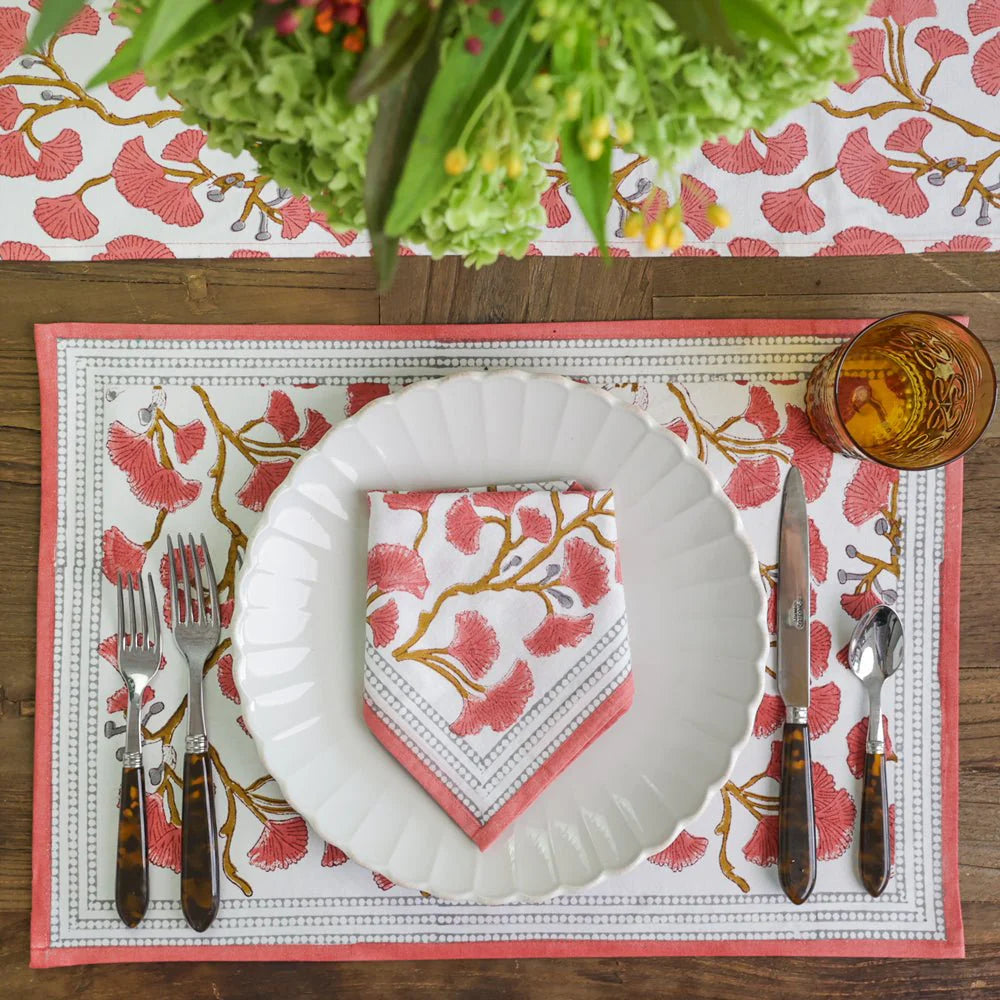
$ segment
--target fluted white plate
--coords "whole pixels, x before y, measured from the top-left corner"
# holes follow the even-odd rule
[[[558,377],[505,372],[464,374],[416,384],[374,402],[336,427],[297,465],[271,499],[251,540],[239,583],[234,627],[235,677],[259,755],[291,803],[323,838],[392,880],[442,897],[491,903],[540,898],[590,885],[610,873],[623,872],[667,845],[721,787],[749,733],[762,686],[767,639],[757,561],[735,511],[709,471],[649,417],[601,390]],[[596,488],[614,487],[636,691],[632,709],[567,768],[491,847],[482,853],[370,733],[362,718],[368,489],[430,489],[575,478]]]

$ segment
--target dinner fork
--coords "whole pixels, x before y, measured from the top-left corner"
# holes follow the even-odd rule
[[[118,669],[125,683],[127,693],[126,734],[120,794],[115,891],[116,908],[123,922],[133,928],[142,920],[147,908],[149,895],[145,810],[145,787],[142,757],[141,711],[143,693],[159,669],[161,662],[159,614],[152,577],[148,576],[151,618],[148,614],[145,593],[140,575],[128,574],[128,594],[129,616],[126,623],[123,577],[119,572],[117,582],[117,655]],[[135,590],[139,593],[140,619],[136,615]]]
[[[203,707],[202,684],[205,665],[217,646],[220,638],[220,609],[217,584],[204,534],[200,539],[208,585],[209,605],[206,609],[204,581],[199,556],[191,534],[187,542],[178,534],[179,561],[172,543],[168,537],[169,582],[172,605],[173,635],[189,666],[188,722],[183,778],[181,869],[181,907],[190,926],[200,932],[208,928],[216,916],[220,897],[220,880],[214,795],[208,739]]]

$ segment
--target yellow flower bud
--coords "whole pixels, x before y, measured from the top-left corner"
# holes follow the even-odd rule
[[[712,203],[706,210],[706,219],[714,226],[720,228],[726,228],[730,226],[732,221],[730,214],[727,210],[717,203]]]
[[[665,226],[669,229],[675,226],[682,221],[683,213],[680,203],[675,203],[666,210],[662,216],[662,220]]]
[[[601,158],[604,151],[604,144],[600,139],[592,138],[584,140],[581,144],[585,157],[590,161],[595,161]]]
[[[668,236],[665,228],[661,222],[654,222],[645,230],[645,244],[648,250],[655,252],[661,250],[666,245]]]
[[[516,152],[511,151],[506,158],[505,167],[508,177],[515,180],[523,174],[524,168],[524,162],[520,155]]]
[[[451,176],[455,176],[463,172],[468,167],[468,157],[465,151],[459,148],[452,148],[446,155],[444,161],[445,172]]]
[[[644,222],[643,217],[638,213],[631,213],[626,218],[623,225],[623,232],[625,237],[630,238],[636,238],[642,233]]]
[[[532,25],[529,31],[530,38],[537,43],[543,42],[549,32],[549,25],[544,21],[538,21]]]
[[[616,129],[618,141],[624,145],[631,143],[634,137],[634,128],[630,122],[625,121],[617,124]]]
[[[681,226],[678,224],[673,226],[667,231],[666,238],[666,244],[671,250],[675,250],[679,248],[683,245],[685,239],[683,230]]]
[[[605,114],[596,118],[591,122],[589,130],[592,138],[599,140],[607,139],[610,134],[611,124],[609,117]]]
[[[565,94],[565,104],[566,114],[569,120],[576,120],[580,116],[582,108],[582,93],[580,89],[576,87],[569,87]]]
[[[496,150],[492,149],[488,149],[480,156],[479,165],[483,172],[489,174],[494,172],[499,167],[499,156]]]
[[[552,77],[550,73],[538,73],[532,78],[530,86],[533,91],[540,94],[544,94],[551,90],[552,84]]]
[[[556,0],[539,0],[537,7],[540,16],[547,19],[553,17],[556,12]]]

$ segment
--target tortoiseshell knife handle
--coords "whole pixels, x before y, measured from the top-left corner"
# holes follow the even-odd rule
[[[149,895],[145,812],[145,793],[142,767],[126,767],[122,771],[120,796],[115,888],[115,897],[117,912],[124,923],[129,927],[136,927],[144,916],[147,908]]]
[[[874,897],[881,896],[890,878],[889,853],[889,814],[886,806],[887,792],[884,755],[880,753],[866,752],[861,811],[859,862],[861,879],[867,891]]]
[[[181,900],[183,912],[190,926],[196,931],[203,932],[210,926],[218,911],[220,896],[220,876],[211,764],[208,752],[186,752],[184,764],[183,790]]]
[[[793,903],[801,904],[808,898],[814,887],[816,875],[816,843],[809,730],[807,724],[786,722],[783,731],[783,746],[779,812],[779,877],[782,888]]]

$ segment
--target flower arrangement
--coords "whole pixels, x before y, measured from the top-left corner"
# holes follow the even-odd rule
[[[335,231],[368,227],[383,282],[390,278],[401,240],[425,245],[435,257],[456,252],[478,267],[500,256],[522,257],[546,221],[539,199],[548,184],[547,166],[560,159],[571,189],[603,252],[616,158],[625,152],[654,160],[667,175],[704,141],[766,127],[788,110],[823,96],[831,81],[851,78],[847,27],[863,12],[865,0],[238,0],[120,0],[114,16],[134,33],[90,84],[119,80],[140,69],[157,89],[181,102],[184,120],[204,128],[212,145],[234,154],[247,150],[280,185],[308,198]],[[681,245],[684,191],[672,202],[658,186],[643,209],[623,220],[624,234],[644,238],[650,250]],[[45,0],[28,45],[39,47],[81,9],[85,0]],[[718,205],[699,205],[715,225],[725,225],[728,214]]]

